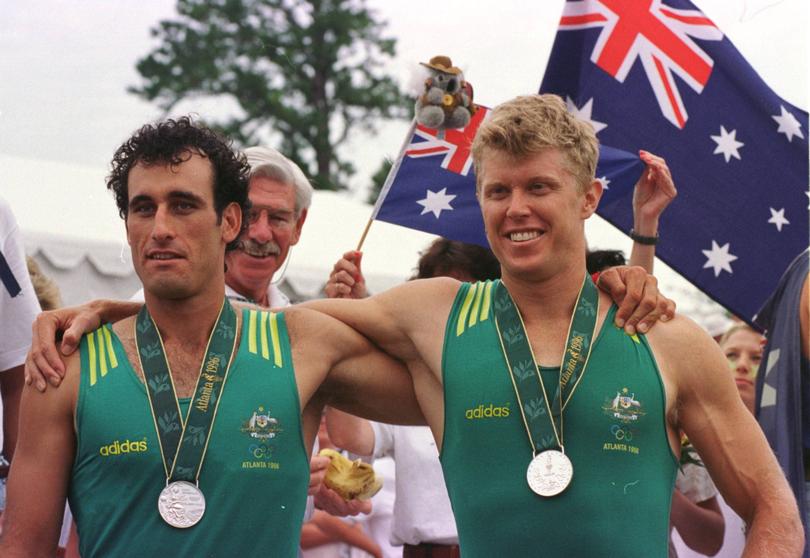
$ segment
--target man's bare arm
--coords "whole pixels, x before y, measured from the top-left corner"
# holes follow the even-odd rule
[[[72,358],[69,367],[66,385],[61,389],[41,393],[29,386],[24,389],[20,411],[20,428],[16,454],[12,464],[7,486],[7,506],[4,516],[3,534],[0,540],[0,553],[4,558],[54,556],[56,551],[75,447],[73,416],[78,380],[78,358]]]
[[[319,421],[321,406],[328,404],[349,412],[375,420],[411,424],[425,424],[417,402],[410,374],[402,363],[389,357],[351,327],[327,315],[305,308],[291,308],[285,311],[285,319],[291,336],[297,383],[305,416],[314,411]]]
[[[693,502],[677,489],[673,493],[673,500],[671,512],[671,522],[678,530],[684,543],[693,550],[709,556],[717,554],[723,545],[725,526],[724,519],[716,496],[700,502]]]
[[[24,375],[23,364],[5,371],[0,371],[0,393],[2,397],[3,419],[3,430],[4,434],[2,452],[7,461],[12,461],[18,436],[18,424],[20,403],[24,382]]]
[[[695,447],[724,498],[749,526],[745,556],[800,556],[804,545],[803,529],[792,492],[758,424],[742,403],[722,352],[714,341],[697,325],[683,317],[677,317],[672,323],[655,329],[648,336],[677,399],[677,421]]]
[[[331,327],[328,334],[340,351],[341,357],[332,368],[322,386],[328,404],[349,413],[376,421],[406,424],[425,425],[425,420],[418,403],[411,374],[403,364],[387,355],[354,330],[336,320],[330,319]]]
[[[641,150],[638,155],[647,166],[635,186],[633,196],[633,215],[634,219],[633,230],[639,236],[654,238],[658,237],[658,228],[660,216],[678,194],[669,169],[664,159],[646,151]],[[642,266],[648,273],[653,274],[655,252],[655,245],[645,244],[634,241],[629,262],[631,266]]]
[[[460,285],[455,279],[442,277],[411,281],[365,299],[357,300],[324,299],[305,302],[303,306],[322,312],[337,319],[363,334],[389,354],[405,362],[426,357],[417,346],[420,338],[438,338],[440,347],[445,327],[445,323]]]
[[[374,452],[375,440],[374,430],[368,420],[349,414],[329,406],[326,412],[326,422],[330,440],[338,447],[360,456],[370,456]]]
[[[25,363],[25,383],[34,386],[41,391],[46,390],[46,381],[57,387],[65,374],[65,365],[62,357],[72,354],[76,349],[83,335],[98,328],[102,323],[113,322],[137,314],[142,304],[138,302],[107,300],[95,300],[80,306],[63,308],[40,313],[32,326],[32,345]],[[56,344],[58,332],[63,332],[59,349]]]

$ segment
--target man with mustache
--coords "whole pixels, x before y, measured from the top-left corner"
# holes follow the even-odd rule
[[[266,307],[281,307],[289,305],[289,300],[272,281],[274,275],[285,261],[290,250],[299,240],[311,201],[313,188],[299,167],[276,150],[266,147],[251,147],[244,151],[251,169],[248,193],[251,207],[247,215],[248,228],[240,238],[238,248],[226,255],[226,293],[231,299],[247,300]]]

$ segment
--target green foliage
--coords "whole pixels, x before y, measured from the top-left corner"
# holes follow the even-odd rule
[[[393,164],[392,160],[389,158],[385,158],[378,169],[371,178],[371,188],[366,202],[370,204],[375,204]]]
[[[202,96],[234,100],[240,109],[222,121],[208,122],[244,145],[267,143],[271,137],[281,137],[280,150],[303,167],[318,189],[341,189],[355,168],[335,152],[356,127],[373,132],[380,119],[408,117],[409,103],[395,82],[382,69],[395,53],[395,40],[383,36],[384,25],[362,0],[177,0],[178,19],[162,21],[151,32],[161,43],[136,65],[144,83],[128,90],[169,111],[183,99]]]

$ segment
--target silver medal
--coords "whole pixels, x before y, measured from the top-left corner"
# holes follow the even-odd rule
[[[159,512],[164,521],[175,528],[185,528],[192,527],[200,521],[205,511],[205,498],[198,486],[186,481],[176,481],[169,484],[161,491],[158,501]]]
[[[564,491],[571,482],[573,474],[573,469],[571,461],[563,452],[556,450],[546,450],[534,457],[527,468],[527,481],[532,491],[541,496],[548,497],[557,495]]]

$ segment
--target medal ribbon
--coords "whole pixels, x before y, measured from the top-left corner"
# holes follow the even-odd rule
[[[563,412],[584,374],[590,353],[597,318],[599,298],[598,291],[590,276],[586,274],[578,296],[569,326],[566,345],[561,364],[557,385],[547,387],[540,373],[519,311],[503,283],[498,283],[493,298],[495,322],[504,356],[534,456],[547,449],[563,449],[562,429],[563,425]]]
[[[160,444],[161,453],[168,483],[180,480],[196,482],[205,456],[222,391],[226,380],[236,341],[236,314],[229,302],[225,299],[216,323],[211,333],[202,363],[194,395],[185,422],[183,420],[161,336],[145,305],[139,312],[136,323],[136,347],[146,382],[151,411]]]

